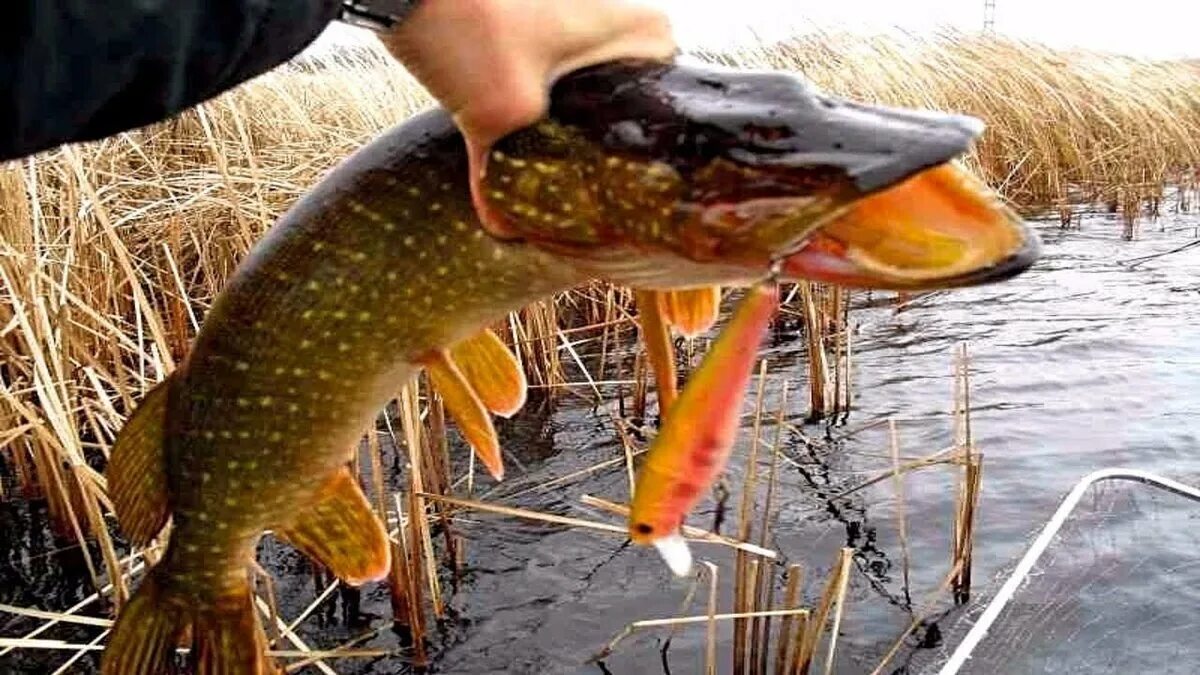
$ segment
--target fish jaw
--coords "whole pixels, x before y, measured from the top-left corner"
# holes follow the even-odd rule
[[[798,250],[782,259],[782,278],[819,281],[850,287],[890,290],[929,290],[978,285],[1006,280],[1029,269],[1040,257],[1041,245],[1037,234],[1025,224],[986,187],[958,165],[949,162],[912,177],[898,185],[858,202],[846,213],[815,231]]]

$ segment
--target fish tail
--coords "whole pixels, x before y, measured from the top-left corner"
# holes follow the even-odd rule
[[[103,655],[101,669],[102,675],[163,675],[173,671],[174,653],[182,636],[191,623],[185,603],[173,602],[157,574],[151,571],[119,613]]]
[[[252,592],[248,584],[236,594],[221,599],[215,607],[197,612],[193,626],[192,667],[195,675],[275,675],[282,672],[268,655],[268,640],[255,612]]]
[[[162,575],[153,570],[147,577],[119,614],[102,660],[101,675],[167,675],[175,672],[175,652],[190,627],[191,631],[190,671],[198,675],[275,675],[280,672],[267,653],[268,641],[254,610],[253,598],[248,582],[244,589],[201,605],[172,594]]]

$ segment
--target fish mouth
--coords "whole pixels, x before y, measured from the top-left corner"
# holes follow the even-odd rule
[[[797,250],[781,259],[780,276],[786,280],[812,280],[850,287],[886,290],[929,290],[978,285],[1006,280],[1027,270],[1041,257],[1041,239],[1009,208],[1000,202],[992,191],[955,163],[945,163],[917,174],[854,203],[848,211],[816,229]]]

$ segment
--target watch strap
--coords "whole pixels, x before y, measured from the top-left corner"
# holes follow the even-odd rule
[[[416,8],[421,0],[343,0],[339,20],[345,23],[362,27],[377,31],[389,30],[401,22]]]

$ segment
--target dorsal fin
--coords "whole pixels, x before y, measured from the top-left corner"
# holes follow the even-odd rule
[[[166,524],[169,515],[164,446],[164,431],[169,385],[173,378],[169,376],[149,391],[118,433],[106,470],[109,492],[120,527],[127,538],[135,546],[147,546]]]
[[[278,536],[329,569],[337,577],[348,584],[356,585],[385,578],[390,566],[390,550],[386,532],[382,523],[373,511],[361,488],[348,469],[343,468],[322,488],[317,500],[305,508],[299,509],[293,522],[285,526],[273,529]]]
[[[517,412],[525,403],[527,392],[527,384],[524,373],[516,358],[499,337],[488,328],[481,332],[454,345],[450,351],[451,357],[484,406],[493,413],[508,418]]]

